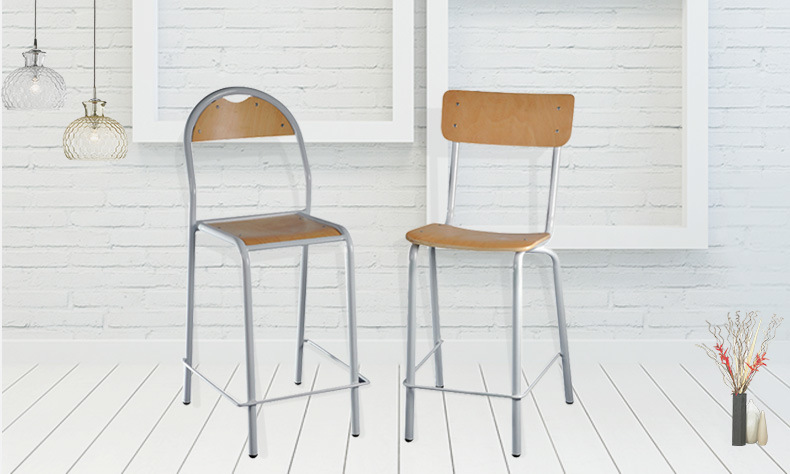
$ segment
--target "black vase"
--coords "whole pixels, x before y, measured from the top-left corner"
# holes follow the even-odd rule
[[[742,393],[738,394],[733,394],[732,427],[732,446],[744,446],[746,443],[746,424],[747,414],[746,410],[747,402],[747,397],[746,393]]]

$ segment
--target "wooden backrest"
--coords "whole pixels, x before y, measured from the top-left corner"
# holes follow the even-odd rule
[[[231,102],[223,97],[214,101],[201,113],[196,122],[192,134],[192,142],[216,140],[260,137],[294,135],[295,133],[289,121],[277,107],[263,99],[251,96],[240,102]]]
[[[526,94],[451,90],[444,93],[442,113],[442,132],[445,138],[451,141],[469,143],[518,146],[559,147],[567,143],[571,136],[574,104],[574,96],[566,94]]]
[[[300,152],[305,175],[305,212],[309,214],[311,207],[311,176],[307,154],[300,128],[294,116],[279,100],[264,92],[253,88],[236,86],[223,88],[210,93],[198,102],[189,115],[185,124],[183,137],[187,176],[189,185],[189,220],[191,228],[196,224],[196,181],[193,156],[193,142],[246,138],[294,135]],[[228,96],[248,96],[245,100],[238,102],[227,101]]]

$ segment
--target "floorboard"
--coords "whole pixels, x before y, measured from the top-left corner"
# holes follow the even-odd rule
[[[770,408],[772,416],[767,418],[767,423],[770,418],[774,418],[771,424],[781,423],[786,425],[790,425],[790,395],[790,383],[787,382],[790,378],[781,378],[776,374],[782,374],[784,367],[771,367],[772,371],[766,371],[764,367],[753,379],[750,385],[749,391],[753,392],[759,398],[758,405]]]
[[[562,376],[561,371],[551,368],[532,391],[560,457],[567,472],[589,472],[604,473],[619,472],[609,454],[606,446],[599,436],[594,425],[585,412],[582,400],[578,396],[575,403],[570,405],[565,402]],[[526,386],[536,377],[542,368],[534,364],[525,364]]]
[[[447,393],[446,401],[450,441],[453,447],[455,474],[488,472],[492,474],[509,472],[503,448],[509,457],[512,447],[509,439],[504,446],[500,443],[499,434],[487,397]],[[445,368],[444,380],[446,386],[464,390],[485,391],[479,367],[475,365],[448,364]]]
[[[510,450],[512,431],[511,404],[509,400],[490,396],[488,400],[493,411],[507,462],[511,473],[533,472],[548,473],[555,473],[564,472],[556,451],[548,432],[543,419],[532,394],[524,398],[522,409],[522,435],[523,443],[521,456],[517,458],[510,455]],[[507,393],[510,386],[510,368],[503,364],[482,364],[485,390],[492,392]]]
[[[588,365],[576,364],[573,373],[573,383],[579,399],[583,401],[593,421],[621,472],[662,473],[671,473],[672,468],[652,438],[598,365]]]
[[[180,364],[158,365],[149,378],[109,424],[84,451],[68,472],[74,474],[87,474],[120,472],[127,466],[138,450],[166,412],[175,404],[175,409],[181,408],[181,394],[184,369]]]
[[[232,468],[234,473],[258,473],[262,472],[283,473],[288,472],[293,453],[307,405],[312,397],[305,396],[262,405],[258,413],[259,455],[253,459],[248,456],[246,433],[243,441],[234,452],[237,456],[236,463]],[[314,387],[315,375],[321,371],[315,357],[309,357],[306,352],[301,385],[294,385],[294,364],[281,364],[275,375],[267,398],[272,398],[310,391]]]
[[[652,381],[638,364],[603,364],[602,369],[612,383],[622,394],[649,432],[677,473],[719,473],[728,472],[727,468],[695,430]]]
[[[768,366],[759,370],[763,371],[763,370],[771,374],[787,387],[790,388],[790,364],[784,363],[770,363],[770,361]]]
[[[221,396],[213,388],[196,377],[193,377],[192,400],[190,405],[183,405],[179,400],[169,406],[163,417],[152,430],[123,472],[148,474],[153,473],[173,473],[177,472],[195,440],[219,403]],[[199,369],[203,374],[219,386],[226,388],[232,376],[241,368],[238,364],[202,364]]]
[[[86,398],[93,391],[115,370],[117,366],[102,364],[80,364],[67,376],[41,398],[31,409],[27,411],[3,433],[3,443],[2,464],[5,472],[14,472],[26,458],[58,428]]]
[[[76,368],[76,364],[59,364],[38,367],[8,389],[3,395],[3,406],[2,417],[3,431],[6,430],[28,410],[32,409],[41,399]]]
[[[117,367],[71,414],[50,436],[37,447],[15,472],[19,474],[60,473],[66,472],[120,409],[153,372],[155,365],[122,365]]]
[[[761,370],[747,393],[767,413],[769,427],[768,446],[731,447],[731,397],[711,363],[604,363],[578,362],[574,367],[575,404],[565,404],[561,368],[556,363],[522,404],[523,446],[521,458],[511,457],[511,405],[508,399],[417,390],[415,440],[409,444],[403,441],[404,394],[402,367],[395,364],[374,364],[361,366],[373,384],[361,388],[361,437],[350,437],[350,406],[348,390],[263,404],[258,411],[259,457],[248,458],[246,415],[199,378],[194,380],[192,405],[181,404],[183,367],[177,364],[103,364],[94,361],[75,364],[16,365],[4,373],[7,389],[3,394],[4,424],[2,457],[4,473],[118,473],[173,474],[260,473],[436,474],[453,473],[655,473],[790,472],[790,383],[790,365],[777,363]],[[348,383],[348,371],[307,351],[302,385],[295,386],[293,362],[265,362],[257,366],[259,397],[271,398]],[[444,370],[447,387],[507,393],[510,387],[508,363],[476,363],[450,356]],[[244,366],[233,363],[202,364],[199,369],[238,398],[245,398]],[[418,372],[418,384],[434,384],[432,360]],[[524,387],[542,368],[525,364]]]
[[[343,471],[348,444],[357,441],[350,434],[350,393],[347,389],[311,397],[293,455],[289,472],[295,474],[309,474],[318,472],[339,473]],[[322,362],[315,386],[315,390],[349,384],[349,371],[338,365],[328,361]]]
[[[38,364],[29,363],[27,364],[12,364],[4,365],[0,370],[2,373],[2,392],[5,393],[7,389],[12,386],[36,368]]]
[[[246,443],[248,438],[247,409],[238,407],[223,397],[208,420],[193,444],[178,471],[185,473],[198,472],[202,470],[206,472],[226,472],[229,466],[233,466],[238,458],[238,448]],[[242,364],[235,373],[226,391],[239,401],[246,401],[246,373]],[[273,364],[257,364],[256,368],[258,385],[262,385],[262,392],[257,392],[260,399],[268,394],[277,366]]]

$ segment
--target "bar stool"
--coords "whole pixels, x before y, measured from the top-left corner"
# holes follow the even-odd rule
[[[193,373],[218,391],[235,405],[247,409],[249,437],[249,456],[257,457],[257,439],[256,406],[260,404],[340,390],[349,389],[351,396],[351,434],[356,437],[360,434],[358,388],[370,382],[358,372],[355,302],[354,255],[351,237],[344,227],[310,215],[311,203],[311,175],[303,138],[296,120],[287,108],[272,96],[255,89],[243,87],[231,87],[215,91],[200,101],[190,114],[185,127],[184,144],[189,187],[188,271],[186,329],[186,349],[183,403],[188,405],[191,400],[191,377]],[[290,212],[208,220],[196,220],[196,189],[192,142],[274,136],[295,136],[300,152],[305,173],[306,189],[305,209]],[[251,283],[249,251],[297,246],[302,247],[300,289],[298,316],[295,384],[301,384],[304,345],[310,345],[334,362],[349,369],[350,384],[281,397],[262,400],[256,398]],[[241,255],[243,284],[245,351],[247,394],[246,401],[239,401],[209,380],[193,367],[194,302],[195,284],[195,238],[198,230],[235,246]],[[308,255],[308,245],[344,242],[347,298],[349,359],[348,365],[311,340],[305,338],[305,311]],[[250,96],[242,102],[232,102],[224,98],[233,95]]]
[[[512,400],[512,455],[518,457],[521,453],[521,402],[558,358],[562,359],[565,399],[568,404],[573,403],[573,396],[559,260],[557,254],[545,246],[550,238],[553,227],[560,149],[571,137],[574,102],[573,95],[516,94],[450,90],[443,95],[442,134],[452,145],[447,215],[445,224],[430,224],[407,233],[406,238],[411,244],[409,259],[406,377],[403,383],[406,388],[405,441],[414,440],[414,418],[415,388],[465,394],[508,398]],[[512,386],[510,394],[470,391],[445,388],[443,379],[436,262],[436,248],[514,253],[513,276],[512,356],[511,367]],[[549,197],[545,231],[541,233],[511,234],[476,231],[453,226],[453,222],[460,143],[538,147],[552,147],[553,151]],[[553,265],[560,349],[536,379],[523,392],[521,388],[521,349],[523,256],[528,252],[549,255]],[[416,304],[417,256],[420,245],[429,247],[429,273],[433,335],[433,347],[420,362],[416,362]],[[435,386],[415,385],[415,373],[432,355],[435,363]]]

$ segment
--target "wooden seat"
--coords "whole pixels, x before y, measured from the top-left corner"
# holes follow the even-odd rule
[[[334,227],[315,220],[306,215],[294,213],[285,215],[242,220],[215,222],[206,222],[205,224],[241,238],[244,243],[249,246],[280,242],[341,236],[340,230]]]
[[[430,224],[410,231],[406,235],[406,239],[413,244],[442,248],[481,251],[496,251],[525,252],[533,249],[550,238],[550,233],[537,233],[519,234],[488,232],[466,229],[444,224]]]

